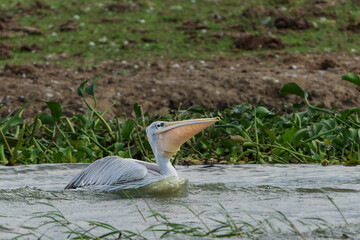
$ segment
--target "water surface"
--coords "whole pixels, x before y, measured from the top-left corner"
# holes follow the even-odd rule
[[[41,222],[41,219],[28,220],[38,211],[51,211],[50,207],[38,203],[45,202],[54,205],[72,222],[82,225],[86,224],[85,220],[98,221],[108,223],[120,229],[126,229],[140,232],[150,225],[157,223],[155,218],[147,218],[146,223],[138,210],[146,217],[150,215],[149,206],[155,211],[163,214],[172,221],[179,223],[194,224],[200,223],[184,205],[188,206],[197,213],[204,211],[201,216],[210,227],[217,225],[209,218],[222,219],[220,203],[229,212],[233,219],[248,221],[260,220],[276,215],[276,210],[280,211],[293,221],[311,218],[321,218],[326,220],[333,232],[320,230],[314,226],[296,225],[303,235],[309,239],[315,239],[331,237],[348,237],[352,239],[360,239],[360,167],[329,166],[325,167],[316,165],[250,165],[205,167],[201,166],[177,167],[178,174],[188,180],[186,193],[157,196],[148,196],[131,200],[115,193],[100,193],[89,191],[63,190],[64,186],[80,171],[88,165],[84,164],[58,164],[56,165],[39,165],[8,167],[0,167],[0,239],[9,239],[20,233],[27,233],[26,229],[22,228],[22,224],[35,225]],[[286,237],[297,239],[299,236],[285,226],[281,226]],[[337,209],[329,200],[327,196],[331,197],[347,220],[347,225]],[[59,231],[54,230],[46,233],[55,238],[62,236]],[[266,237],[276,239],[278,235],[269,232]],[[178,239],[184,238],[178,235]],[[261,234],[259,238],[265,237]],[[155,237],[150,235],[150,239]]]

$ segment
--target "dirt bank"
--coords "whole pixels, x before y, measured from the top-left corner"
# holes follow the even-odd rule
[[[80,98],[76,93],[77,86],[86,78],[92,79],[97,75],[101,76],[96,89],[96,94],[100,111],[105,109],[117,100],[115,107],[109,112],[109,116],[132,113],[132,105],[137,102],[147,111],[151,113],[165,112],[169,109],[183,108],[193,105],[200,105],[210,109],[222,109],[238,104],[248,103],[255,104],[263,104],[277,110],[283,109],[283,105],[290,106],[301,99],[294,96],[280,96],[279,89],[287,82],[295,82],[308,91],[312,103],[323,103],[328,109],[335,106],[341,109],[360,106],[359,93],[355,86],[339,79],[342,75],[350,71],[360,73],[360,68],[357,63],[360,58],[334,54],[288,55],[280,52],[259,56],[251,56],[234,59],[218,59],[207,62],[142,62],[132,63],[121,61],[113,61],[105,62],[90,69],[78,69],[77,71],[49,65],[9,65],[0,71],[0,102],[3,106],[0,111],[4,115],[19,108],[33,97],[37,95],[38,100],[29,106],[24,113],[24,117],[29,117],[48,108],[40,99],[60,102],[66,115],[85,111],[85,107]]]

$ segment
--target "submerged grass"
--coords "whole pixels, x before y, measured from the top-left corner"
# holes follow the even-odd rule
[[[11,16],[23,26],[32,27],[38,27],[43,33],[33,35],[16,33],[0,35],[0,41],[8,42],[14,45],[11,58],[0,60],[0,67],[6,64],[21,64],[37,62],[48,62],[57,63],[67,67],[91,66],[100,62],[115,59],[136,61],[154,59],[154,56],[174,59],[208,60],[215,56],[230,57],[238,56],[245,53],[264,52],[269,50],[261,50],[251,51],[234,48],[234,43],[231,36],[243,31],[253,34],[278,37],[284,42],[286,51],[293,52],[332,52],[342,51],[348,53],[360,51],[358,44],[360,37],[357,31],[359,20],[357,16],[360,10],[360,6],[352,1],[348,3],[342,3],[335,1],[333,5],[322,3],[318,6],[308,1],[289,1],[259,0],[255,1],[235,0],[219,1],[213,0],[179,1],[163,0],[115,1],[81,0],[77,1],[67,0],[37,1],[29,0],[2,0],[0,4],[0,15]],[[314,27],[306,29],[294,30],[288,29],[284,31],[277,29],[274,25],[276,19],[279,14],[286,16],[304,16]],[[34,43],[39,49],[27,52],[22,46],[32,46]],[[59,28],[68,21],[72,21],[70,28]]]
[[[107,223],[96,221],[86,221],[80,224],[73,223],[64,216],[61,211],[51,204],[47,203],[41,203],[51,208],[53,210],[42,212],[36,212],[32,218],[22,227],[25,231],[25,233],[20,234],[12,239],[34,238],[39,239],[52,239],[62,237],[69,239],[158,239],[176,237],[219,238],[230,238],[237,237],[251,239],[256,239],[270,237],[284,237],[294,239],[304,239],[316,237],[337,238],[352,237],[356,237],[360,232],[344,233],[342,229],[337,229],[340,225],[334,227],[324,219],[318,218],[309,218],[297,220],[291,220],[283,213],[279,211],[274,211],[274,214],[260,220],[249,215],[250,221],[246,221],[238,219],[234,219],[228,211],[220,204],[219,214],[223,217],[211,218],[204,218],[200,216],[205,212],[198,213],[187,206],[183,206],[193,215],[192,223],[180,223],[171,219],[166,215],[153,211],[149,205],[151,215],[143,219],[147,226],[136,228],[138,230],[123,230]],[[327,197],[344,218],[339,208],[329,196]],[[28,226],[33,220],[38,222],[36,226]],[[152,218],[157,221],[153,224],[146,222]],[[345,224],[344,229],[349,225],[344,217]],[[145,215],[140,211],[142,217]]]
[[[77,114],[70,117],[62,116],[62,109],[60,104],[56,102],[46,102],[51,112],[38,114],[29,122],[22,119],[21,114],[32,101],[26,104],[18,111],[0,119],[0,163],[6,165],[26,164],[90,162],[108,155],[116,155],[150,161],[154,159],[151,148],[146,139],[145,128],[153,121],[158,120],[173,121],[192,118],[213,117],[219,116],[222,120],[217,124],[198,134],[185,144],[173,160],[173,164],[207,164],[220,163],[225,164],[262,163],[307,163],[356,165],[360,163],[360,123],[359,119],[360,109],[355,108],[339,112],[310,105],[307,99],[307,93],[294,83],[286,84],[281,90],[281,94],[295,94],[304,98],[305,103],[295,105],[292,114],[276,113],[263,106],[237,105],[232,108],[221,111],[210,112],[199,106],[193,106],[185,110],[173,110],[163,116],[152,116],[144,112],[138,104],[134,105],[135,120],[124,116],[108,119],[104,118],[107,111],[101,113],[96,110],[96,102],[95,91],[97,78],[90,85],[86,79],[78,88],[77,93],[84,101],[88,109],[87,114]],[[360,86],[360,78],[354,74],[347,74],[342,78]],[[93,102],[89,102],[88,96],[92,98]],[[308,109],[302,110],[305,104]]]

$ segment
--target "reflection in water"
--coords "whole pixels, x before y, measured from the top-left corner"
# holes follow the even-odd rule
[[[158,223],[152,218],[145,223],[139,211],[143,212],[145,216],[149,216],[149,206],[155,211],[166,215],[167,218],[178,223],[194,224],[196,217],[181,205],[187,205],[197,213],[204,212],[201,216],[205,219],[222,219],[219,203],[223,205],[233,218],[251,222],[253,217],[257,219],[263,219],[274,214],[274,209],[283,212],[291,220],[310,218],[321,218],[327,220],[337,235],[347,231],[354,234],[354,230],[360,223],[360,217],[358,208],[360,200],[360,167],[329,166],[325,167],[314,165],[264,165],[219,166],[204,168],[200,166],[188,167],[178,167],[177,171],[182,178],[170,178],[137,190],[113,193],[78,190],[62,190],[70,179],[84,168],[86,164],[61,164],[55,165],[20,166],[12,167],[0,167],[0,238],[10,238],[14,236],[14,232],[23,232],[19,226],[32,217],[34,212],[48,210],[37,202],[46,202],[54,205],[71,221],[78,224],[83,224],[85,220],[91,220],[109,223],[122,229],[137,230],[145,229],[149,225]],[[321,229],[314,230],[298,223],[298,227],[309,239],[313,236],[321,237]],[[348,221],[349,225],[343,224],[343,218],[327,198],[328,195],[332,198]],[[355,238],[360,235],[352,235],[347,232],[347,236]],[[274,239],[280,236],[265,236]],[[216,222],[209,221],[209,227]]]

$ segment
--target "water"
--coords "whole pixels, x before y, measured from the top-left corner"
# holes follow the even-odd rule
[[[36,219],[28,220],[38,211],[52,211],[51,207],[38,203],[41,202],[50,203],[58,208],[70,222],[89,228],[85,220],[105,222],[118,228],[142,232],[146,227],[158,223],[154,217],[149,217],[151,213],[149,206],[155,211],[165,215],[172,222],[183,223],[193,226],[203,226],[199,221],[184,205],[188,206],[197,213],[204,211],[201,217],[210,229],[219,225],[210,218],[224,220],[219,203],[227,210],[235,221],[247,221],[255,225],[254,219],[263,220],[272,216],[279,216],[276,210],[280,211],[285,214],[287,218],[295,223],[298,230],[308,239],[334,238],[349,237],[349,239],[360,239],[360,167],[301,165],[251,165],[203,167],[204,166],[177,167],[178,174],[188,180],[186,191],[179,194],[152,196],[130,200],[120,194],[112,193],[98,193],[89,191],[63,190],[63,188],[86,164],[60,164],[56,165],[44,165],[5,167],[0,167],[0,239],[9,239],[21,233],[30,232],[20,226],[25,225],[35,226],[45,219]],[[281,228],[282,232],[273,232],[269,228],[265,234],[255,236],[268,239],[300,239],[300,235],[292,231],[288,225],[272,219],[273,224]],[[312,221],[306,218],[321,218],[327,220],[326,225],[320,228],[313,224],[306,226],[296,220]],[[56,239],[62,237],[60,229],[45,229],[46,233]],[[347,225],[337,209],[329,200],[327,196],[331,197],[347,220]],[[151,239],[155,238],[152,232],[143,234]],[[184,239],[184,236],[178,235],[169,238]],[[146,223],[139,212],[145,216]],[[32,240],[36,237],[27,237]]]

